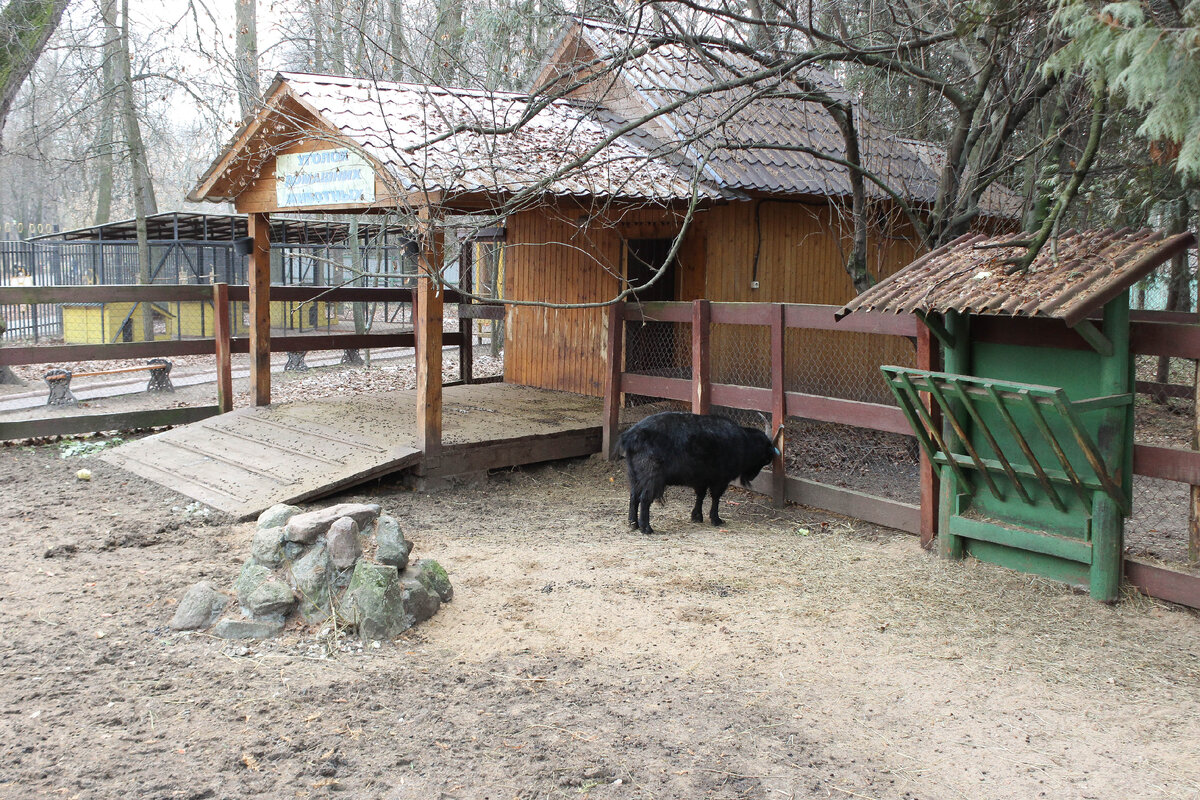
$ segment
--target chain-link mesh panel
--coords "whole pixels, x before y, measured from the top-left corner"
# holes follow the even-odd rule
[[[909,436],[837,424],[790,418],[786,424],[785,461],[788,475],[914,504],[920,503],[919,454],[915,439]]]
[[[630,321],[626,324],[625,337],[625,371],[662,377],[691,379],[691,325],[687,323]]]
[[[763,326],[756,326],[725,324],[712,324],[710,336],[711,370],[712,382],[717,383],[751,387],[769,388],[771,384],[770,341],[770,329]]]
[[[1196,416],[1192,385],[1196,363],[1188,359],[1136,356],[1135,363],[1138,381],[1150,383],[1150,392],[1137,394],[1135,401],[1135,441],[1140,444],[1190,450]],[[1125,523],[1125,546],[1130,554],[1172,561],[1186,561],[1190,507],[1190,486],[1184,483],[1134,475],[1132,513]]]
[[[916,345],[904,337],[826,330],[792,329],[787,332],[785,379],[786,390],[850,400],[894,405],[894,401],[880,370],[881,365],[916,367]]]

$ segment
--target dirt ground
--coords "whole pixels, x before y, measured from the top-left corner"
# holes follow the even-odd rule
[[[914,538],[794,507],[778,512],[757,497],[730,491],[725,530],[689,523],[689,490],[676,490],[653,513],[656,536],[627,531],[620,467],[590,458],[494,475],[485,481],[426,496],[385,481],[336,498],[376,500],[400,519],[419,556],[436,558],[449,570],[457,594],[434,619],[395,642],[361,643],[336,631],[296,629],[263,643],[230,642],[166,627],[180,595],[201,578],[229,586],[248,550],[251,531],[94,458],[61,457],[62,445],[0,448],[2,670],[0,686],[0,797],[105,798],[373,797],[436,800],[479,798],[1190,798],[1200,796],[1200,625],[1197,614],[1133,597],[1111,608],[1060,585],[973,562],[947,564],[920,550]],[[81,466],[93,470],[90,483],[74,477]]]

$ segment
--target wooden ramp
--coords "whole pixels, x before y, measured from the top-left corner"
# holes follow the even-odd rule
[[[422,463],[422,454],[416,447],[415,392],[330,398],[236,410],[122,445],[103,456],[106,461],[235,516],[249,519],[275,503],[311,500]],[[444,390],[443,454],[434,472],[445,476],[586,454],[599,451],[601,403],[595,398],[496,383],[449,387]]]

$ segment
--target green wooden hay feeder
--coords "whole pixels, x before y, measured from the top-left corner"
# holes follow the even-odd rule
[[[1130,345],[1129,286],[1196,243],[1190,232],[1168,237],[1150,230],[1067,233],[1045,249],[1027,272],[1009,274],[1008,268],[1025,250],[1019,237],[966,236],[924,256],[846,305],[837,316],[863,309],[917,314],[943,346],[944,372],[889,366],[881,370],[924,452],[939,469],[938,526],[939,552],[948,559],[968,556],[1087,587],[1096,599],[1112,603],[1119,595],[1124,519],[1132,510],[1133,403],[1135,383]]]

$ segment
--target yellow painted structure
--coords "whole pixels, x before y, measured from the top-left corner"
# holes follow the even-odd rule
[[[270,323],[273,328],[302,331],[328,327],[337,320],[339,304],[333,304],[322,302],[270,301]]]

